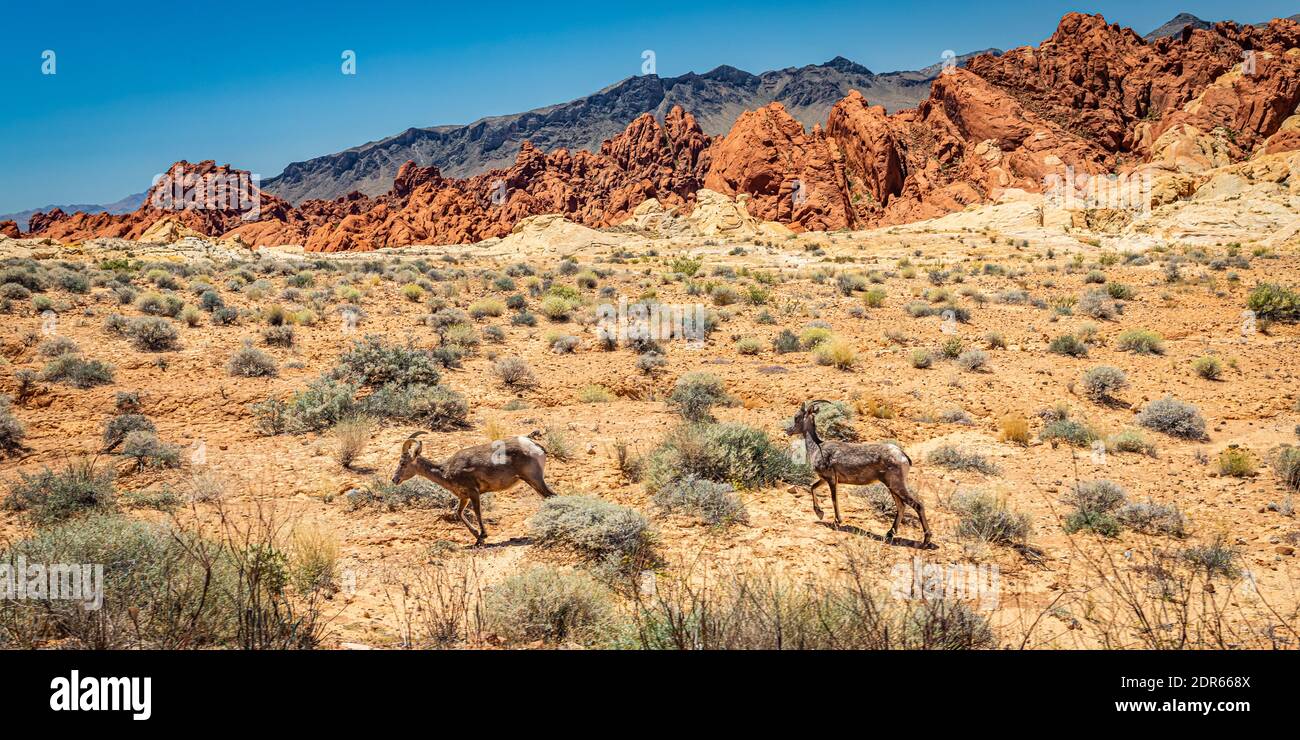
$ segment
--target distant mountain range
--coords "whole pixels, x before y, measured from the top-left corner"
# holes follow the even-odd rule
[[[823,64],[776,70],[757,75],[726,65],[702,74],[690,73],[676,77],[642,76],[629,78],[577,100],[516,114],[484,118],[467,125],[409,129],[393,137],[287,166],[281,175],[263,181],[264,189],[296,204],[311,198],[331,200],[355,190],[373,196],[388,191],[400,166],[409,159],[422,166],[436,165],[445,176],[469,177],[513,164],[524,140],[544,151],[560,148],[597,151],[602,142],[622,132],[635,117],[648,112],[660,119],[676,104],[693,114],[707,135],[724,135],[742,112],[780,101],[791,115],[807,127],[824,122],[832,106],[854,88],[891,112],[916,106],[929,95],[930,83],[942,69],[942,63],[922,70],[878,74],[841,56]],[[996,48],[955,57],[954,63],[963,64],[978,53],[1000,53]]]
[[[483,118],[469,124],[413,128],[391,137],[286,166],[281,174],[263,181],[262,188],[295,204],[310,199],[332,200],[354,191],[373,196],[387,192],[402,164],[409,160],[423,166],[437,166],[445,176],[464,178],[512,165],[524,141],[530,141],[540,150],[564,149],[598,151],[602,142],[619,134],[635,117],[648,112],[660,119],[676,104],[693,114],[706,134],[724,135],[742,112],[779,101],[805,128],[824,123],[831,107],[854,88],[889,112],[915,107],[928,97],[932,81],[943,70],[942,62],[920,70],[878,73],[840,56],[823,64],[775,70],[756,75],[725,65],[703,74],[690,73],[673,78],[650,75],[628,78],[584,98],[521,113]],[[52,210],[119,213],[135,211],[145,197],[142,192],[110,204],[53,205],[0,216],[0,221],[14,220],[25,230],[31,215]],[[1185,27],[1209,28],[1212,24],[1189,13],[1181,13],[1143,37],[1148,41],[1179,35]],[[954,63],[963,66],[980,53],[1001,54],[999,50],[989,49],[955,57]]]
[[[88,213],[105,212],[112,214],[123,214],[133,212],[143,203],[146,196],[145,191],[126,197],[111,204],[83,204],[51,205],[8,214],[0,214],[0,222],[11,220],[17,222],[23,231],[27,230],[28,221],[32,215],[51,211],[57,208],[67,213],[74,213],[79,211]]]

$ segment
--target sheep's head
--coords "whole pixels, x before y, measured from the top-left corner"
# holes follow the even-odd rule
[[[422,449],[422,442],[416,438],[424,432],[416,432],[409,436],[403,443],[401,449],[401,454],[397,468],[392,477],[392,485],[399,485],[417,474],[418,468],[415,463],[419,459]]]
[[[815,432],[816,414],[820,405],[830,403],[823,400],[811,400],[805,402],[800,406],[791,422],[787,426],[785,430],[788,436],[801,436],[810,430]]]

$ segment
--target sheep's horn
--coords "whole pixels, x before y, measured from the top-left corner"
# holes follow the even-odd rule
[[[426,432],[418,431],[409,436],[403,443],[401,449],[403,458],[407,456],[412,443],[413,441],[416,445],[416,451],[413,456],[418,456],[422,448],[422,441],[416,439],[418,437]]]
[[[814,409],[820,404],[831,405],[831,402],[826,400],[822,400],[811,400],[806,403],[810,409]]]

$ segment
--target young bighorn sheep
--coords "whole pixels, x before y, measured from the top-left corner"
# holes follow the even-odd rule
[[[416,438],[424,432],[415,432],[403,442],[398,465],[391,482],[397,486],[417,474],[443,487],[459,498],[456,516],[476,538],[476,545],[483,543],[487,535],[481,512],[480,497],[483,493],[505,490],[522,480],[544,497],[556,495],[545,482],[543,472],[546,455],[545,450],[529,436],[518,436],[461,449],[441,462],[434,462],[421,457],[422,442]],[[466,504],[471,502],[478,521],[478,531],[471,525],[465,513]]]
[[[918,515],[924,534],[923,546],[931,545],[931,534],[921,502],[909,493],[906,484],[906,477],[912,461],[900,448],[892,444],[864,444],[821,440],[816,429],[817,406],[830,403],[823,400],[810,400],[801,405],[786,433],[792,436],[803,436],[808,463],[819,478],[810,487],[814,511],[820,520],[824,514],[818,503],[815,489],[825,481],[831,493],[836,525],[841,525],[837,494],[837,484],[865,485],[877,482],[883,483],[892,495],[896,506],[895,521],[884,537],[887,541],[892,540],[901,522],[904,505],[912,507]]]

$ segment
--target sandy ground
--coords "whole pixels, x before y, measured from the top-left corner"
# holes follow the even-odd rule
[[[1280,246],[1242,266],[1213,271],[1207,263],[1228,253],[1227,245],[1169,246],[1182,260],[1180,282],[1167,282],[1159,253],[1148,266],[1097,263],[1115,248],[1065,233],[1025,239],[994,231],[910,229],[741,241],[722,238],[659,240],[620,237],[618,246],[573,244],[536,254],[496,249],[425,250],[454,255],[465,274],[448,303],[463,308],[482,296],[506,296],[477,275],[524,260],[543,273],[571,253],[583,267],[610,272],[598,282],[633,300],[651,289],[663,303],[708,302],[663,277],[669,258],[685,252],[704,258],[697,280],[733,284],[743,296],[755,270],[780,275],[766,305],[712,306],[722,323],[704,348],[667,344],[666,367],[650,378],[637,371],[634,351],[600,351],[592,327],[573,322],[517,328],[504,315],[475,322],[504,330],[504,344],[487,343],[443,380],[469,400],[471,429],[426,434],[425,455],[435,458],[486,439],[488,426],[511,435],[548,427],[564,433],[571,459],[548,461],[547,480],[560,493],[590,493],[651,514],[669,573],[691,560],[724,569],[764,564],[799,577],[837,568],[844,545],[864,547],[884,584],[893,566],[912,561],[997,565],[1002,585],[996,609],[986,610],[1007,645],[1096,646],[1077,626],[1087,598],[1098,595],[1089,560],[1135,553],[1183,547],[1225,535],[1249,576],[1225,597],[1246,614],[1280,613],[1257,623],[1296,622],[1300,522],[1282,506],[1289,495],[1264,460],[1280,443],[1298,443],[1300,327],[1274,323],[1266,333],[1241,333],[1246,294],[1259,282],[1300,283],[1300,258],[1294,246]],[[117,369],[115,384],[84,390],[49,383],[14,412],[27,425],[29,452],[0,461],[0,478],[59,464],[74,454],[95,454],[117,390],[139,390],[162,439],[181,448],[187,463],[175,470],[135,472],[112,456],[120,491],[185,487],[195,473],[222,480],[232,503],[272,505],[287,516],[334,533],[344,587],[331,601],[330,645],[394,646],[402,630],[392,594],[404,571],[441,552],[474,559],[488,584],[531,562],[573,562],[575,558],[531,545],[527,522],[542,500],[524,485],[496,495],[486,516],[489,544],[477,549],[462,525],[429,509],[351,509],[339,491],[391,474],[408,427],[384,423],[351,470],[340,468],[329,435],[258,436],[248,405],[297,390],[328,368],[362,333],[433,348],[438,338],[422,321],[428,309],[401,296],[399,283],[378,279],[360,283],[367,318],[355,332],[344,331],[335,315],[298,329],[295,348],[263,348],[280,362],[278,378],[232,378],[224,367],[231,354],[265,327],[252,318],[233,326],[182,327],[179,351],[143,353],[101,327],[117,306],[103,287],[81,296],[53,290],[60,333]],[[840,497],[847,528],[837,530],[814,517],[807,490],[786,485],[744,492],[750,524],[721,528],[656,513],[642,484],[625,480],[614,463],[614,442],[622,440],[644,454],[678,421],[663,402],[679,375],[696,369],[715,373],[741,402],[717,416],[758,426],[784,442],[783,425],[805,398],[846,399],[860,410],[854,424],[862,440],[897,440],[915,462],[910,481],[928,508],[938,548],[923,551],[913,546],[921,531],[909,515],[895,544],[880,539],[890,521],[857,496]],[[1136,410],[1167,393],[1197,406],[1208,422],[1208,441],[1186,441],[1146,431],[1158,454],[1106,454],[1038,442],[1038,412],[1061,404],[1106,433],[1132,427]],[[1063,531],[1061,494],[1081,479],[1120,482],[1132,499],[1178,504],[1191,521],[1185,541],[1125,531],[1114,539]],[[969,488],[993,492],[1033,518],[1030,542],[1039,555],[959,538],[950,497]],[[783,327],[798,332],[811,321],[825,321],[854,347],[860,359],[849,372],[818,364],[811,353],[775,354],[771,341]],[[42,318],[25,302],[0,324],[4,360],[0,391],[14,395],[14,370],[44,367],[34,342],[42,338]],[[1053,314],[1054,299],[1085,293],[1090,268],[1137,292],[1114,321]],[[1083,371],[1101,364],[1123,368],[1131,385],[1109,406],[1089,402],[1075,387]],[[910,318],[904,307],[931,289],[947,290],[971,318],[948,334],[942,317]],[[926,462],[929,452],[948,443],[981,453],[1000,468],[997,476],[951,470]],[[505,388],[492,372],[494,356],[523,356],[537,375],[539,386],[521,393]],[[881,273],[884,306],[862,310],[864,294],[840,295],[832,275]],[[971,373],[936,355],[938,346],[954,336],[990,355],[986,369]],[[1256,475],[1240,479],[1218,475],[1217,457],[1229,444],[1245,447],[1261,461]],[[1155,330],[1164,337],[1164,355],[1138,355],[1118,350],[1115,337],[1134,327]],[[1097,332],[1086,359],[1050,354],[1049,340],[1093,323]],[[1014,412],[1030,418],[1034,435],[1027,447],[999,441],[999,419]],[[227,303],[256,313],[283,299],[284,277],[276,276],[270,296],[258,302],[222,288]],[[1228,364],[1221,380],[1205,380],[1192,372],[1191,361],[1208,353]],[[542,337],[553,329],[582,337],[575,354],[554,354]],[[18,538],[31,529],[18,514],[0,510],[0,536]],[[581,403],[576,392],[593,383],[617,394],[610,403]],[[1020,288],[1049,307],[1000,303],[998,294]],[[934,288],[927,271],[963,267],[962,280]],[[932,368],[916,370],[908,359],[916,347],[937,350]],[[753,337],[763,347],[754,357],[737,353],[735,340]],[[941,413],[965,410],[970,423],[944,423]],[[1001,333],[1006,348],[987,349],[988,332]],[[334,275],[319,271],[316,288],[333,286]],[[986,304],[960,294],[968,288],[988,296]],[[710,276],[722,267],[737,270],[736,277]],[[344,255],[334,260],[376,259],[374,255]],[[1004,274],[985,273],[988,262],[1005,268]],[[160,512],[140,510],[134,516],[165,518]],[[589,304],[606,301],[584,289]]]

